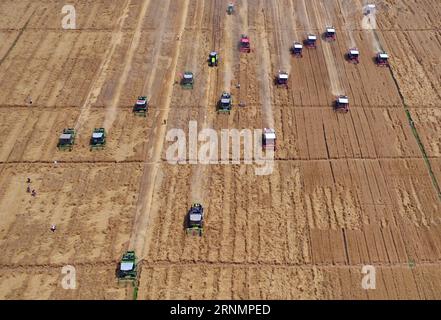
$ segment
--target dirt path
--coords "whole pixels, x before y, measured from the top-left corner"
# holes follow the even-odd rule
[[[75,125],[75,128],[78,132],[88,118],[90,111],[91,106],[96,102],[99,95],[103,87],[108,75],[108,70],[116,49],[121,44],[124,33],[123,32],[123,28],[129,13],[131,2],[130,0],[125,0],[122,11],[121,15],[118,19],[117,26],[117,30],[113,33],[107,50],[100,66],[93,81],[90,89],[80,109],[80,114]]]
[[[170,110],[171,96],[173,89],[173,81],[171,81],[176,73],[177,69],[177,63],[181,48],[181,42],[179,41],[176,46],[172,59],[171,68],[171,78],[168,82],[162,93],[165,99],[161,108],[161,112],[157,122],[159,126],[154,146],[151,160],[154,164],[144,164],[143,174],[141,178],[140,192],[136,208],[136,213],[134,221],[133,228],[129,244],[129,248],[134,249],[142,259],[148,250],[149,242],[149,232],[150,234],[149,223],[151,218],[150,214],[152,211],[152,199],[154,190],[156,185],[161,156],[167,127],[163,123],[167,121]],[[178,33],[180,39],[186,24],[189,0],[186,0],[183,6],[183,10],[181,14],[181,21]],[[154,71],[146,83],[147,88],[151,86],[155,77]],[[155,53],[159,56],[160,49]]]

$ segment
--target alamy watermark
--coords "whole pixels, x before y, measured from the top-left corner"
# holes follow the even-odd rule
[[[374,266],[370,265],[364,265],[361,270],[362,274],[366,274],[365,275],[362,279],[362,283],[361,285],[363,289],[367,290],[371,290],[376,289],[376,269]]]
[[[72,290],[76,289],[76,270],[74,266],[70,265],[67,265],[62,268],[61,273],[64,275],[61,282],[62,288],[68,290]]]
[[[197,121],[189,121],[188,136],[183,129],[174,128],[167,131],[166,140],[171,143],[166,150],[166,158],[169,164],[231,164],[235,165],[239,164],[254,165],[254,171],[256,175],[268,175],[272,173],[274,168],[275,134],[264,139],[264,131],[260,129],[221,129],[220,132],[210,128],[205,128],[199,131]]]
[[[63,29],[67,30],[71,29],[72,30],[76,29],[76,11],[74,6],[72,5],[63,5],[61,13],[66,15],[62,18],[61,24]]]

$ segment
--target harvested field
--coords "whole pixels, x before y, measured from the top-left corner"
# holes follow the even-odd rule
[[[0,7],[0,161],[0,299],[133,299],[133,287],[118,284],[115,274],[122,253],[134,249],[139,259],[138,299],[441,299],[441,197],[436,185],[441,183],[441,22],[441,2],[434,0],[377,0],[376,30],[367,29],[362,0],[237,0],[234,15],[226,15],[228,0],[72,0],[77,16],[77,30],[61,29],[62,5],[56,0],[3,0]],[[172,129],[190,130],[190,121],[197,121],[198,130],[213,128],[219,135],[222,129],[255,130],[271,125],[277,133],[277,148],[271,175],[256,175],[257,162],[246,164],[242,149],[239,164],[191,164],[187,148],[180,164],[172,164],[167,157],[172,142],[167,140]],[[201,202],[206,212],[203,237],[186,236],[183,223],[191,203]],[[294,58],[288,50],[294,41],[302,41],[310,31],[319,35],[316,49],[304,49],[302,58]],[[56,147],[63,128],[76,128],[78,134],[72,152],[63,152]],[[107,143],[103,150],[90,151],[89,142],[93,128],[106,127]],[[68,264],[76,268],[77,288],[73,290],[62,289],[62,268]],[[376,290],[366,290],[361,287],[364,265],[376,266]],[[217,104],[222,91],[232,92],[233,106],[230,114],[217,114]],[[150,107],[146,118],[133,115],[132,108],[138,96],[147,95]],[[344,94],[350,98],[350,110],[347,114],[333,112],[335,97]],[[390,54],[390,68],[378,68],[373,61],[379,48]],[[185,90],[178,84],[183,71],[194,72],[194,89]],[[274,86],[275,75],[282,69],[289,72],[288,89]],[[251,53],[239,53],[237,43],[244,32],[251,38]],[[351,47],[357,47],[361,53],[359,65],[348,63],[344,56]],[[336,42],[325,42],[321,36],[326,25],[333,25],[337,31]],[[218,51],[220,58],[218,68],[208,68],[207,59],[210,51]],[[27,177],[36,195],[27,192]]]

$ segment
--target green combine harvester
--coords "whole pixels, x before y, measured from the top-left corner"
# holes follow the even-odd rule
[[[57,146],[59,150],[63,151],[67,150],[72,151],[75,143],[76,133],[75,129],[71,128],[67,128],[66,130],[65,128],[59,138],[59,141]]]
[[[134,106],[133,111],[135,115],[146,117],[148,110],[148,100],[146,96],[139,96]]]
[[[105,129],[103,128],[95,128],[92,134],[90,141],[90,145],[91,151],[93,150],[102,149],[105,147],[106,143],[106,136]]]
[[[204,210],[201,204],[197,203],[194,203],[191,207],[187,215],[186,220],[186,234],[189,235],[197,235],[201,236],[203,235],[204,227]]]
[[[118,281],[135,281],[137,278],[137,258],[134,251],[128,251],[123,254],[123,255],[119,264],[119,269],[118,267],[117,273]]]
[[[183,89],[193,89],[194,81],[193,73],[186,71],[188,72],[184,72],[184,73],[181,80],[181,85]]]

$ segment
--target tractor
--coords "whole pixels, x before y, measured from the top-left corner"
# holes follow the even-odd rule
[[[334,110],[338,112],[342,112],[347,113],[349,110],[349,99],[348,97],[344,95],[341,95],[337,97],[335,102],[335,106]]]
[[[76,133],[75,129],[71,128],[68,128],[63,130],[62,134],[60,135],[58,145],[57,144],[58,149],[63,151],[66,150],[72,151],[75,143]]]
[[[232,106],[232,98],[230,93],[224,92],[223,92],[218,103],[218,113],[230,113]]]
[[[305,44],[307,48],[316,48],[316,46],[317,36],[312,34],[309,34],[307,37],[306,41],[305,39]]]
[[[135,115],[143,116],[146,117],[148,109],[148,101],[146,96],[139,96],[133,108],[133,111]]]
[[[371,14],[375,14],[376,9],[376,5],[374,4],[369,4],[364,7],[364,15],[367,16]]]
[[[234,12],[234,5],[233,3],[229,3],[227,7],[227,13],[228,15],[232,15]]]
[[[325,39],[325,40],[330,41],[335,41],[336,39],[336,31],[334,27],[326,27],[324,35]]]
[[[188,72],[184,72],[184,73],[181,80],[181,84],[182,88],[187,89],[193,89],[194,79],[193,74],[194,73],[186,71]]]
[[[387,53],[383,51],[378,53],[375,60],[376,60],[376,65],[382,67],[388,67],[389,65],[389,60],[388,62],[389,57]]]
[[[126,251],[123,255],[120,261],[118,270],[117,271],[117,276],[119,281],[122,280],[132,280],[132,281],[137,279],[137,258],[134,251]]]
[[[266,150],[271,149],[275,151],[276,149],[276,137],[275,130],[271,128],[265,128],[263,129],[262,140],[262,148]]]
[[[347,54],[347,60],[352,63],[357,64],[359,63],[359,54],[360,54],[358,49],[356,48],[350,48]]]
[[[91,151],[94,150],[98,149],[102,149],[105,147],[106,143],[106,136],[105,129],[103,128],[95,128],[93,131],[90,141],[90,147]]]
[[[202,236],[203,234],[204,222],[204,210],[201,204],[197,203],[194,203],[191,207],[187,214],[185,226],[187,235],[197,235]]]
[[[242,34],[241,36],[240,43],[240,52],[249,53],[251,52],[250,43],[249,37],[246,35]]]
[[[303,46],[302,44],[298,42],[294,42],[293,47],[292,45],[291,51],[294,56],[299,58],[303,57],[302,50],[303,52]]]
[[[217,66],[218,66],[218,63],[219,57],[217,52],[214,51],[210,53],[209,56],[208,62],[210,67]]]
[[[288,89],[288,73],[283,71],[280,71],[280,69],[276,77],[275,82],[277,87],[284,87]]]

